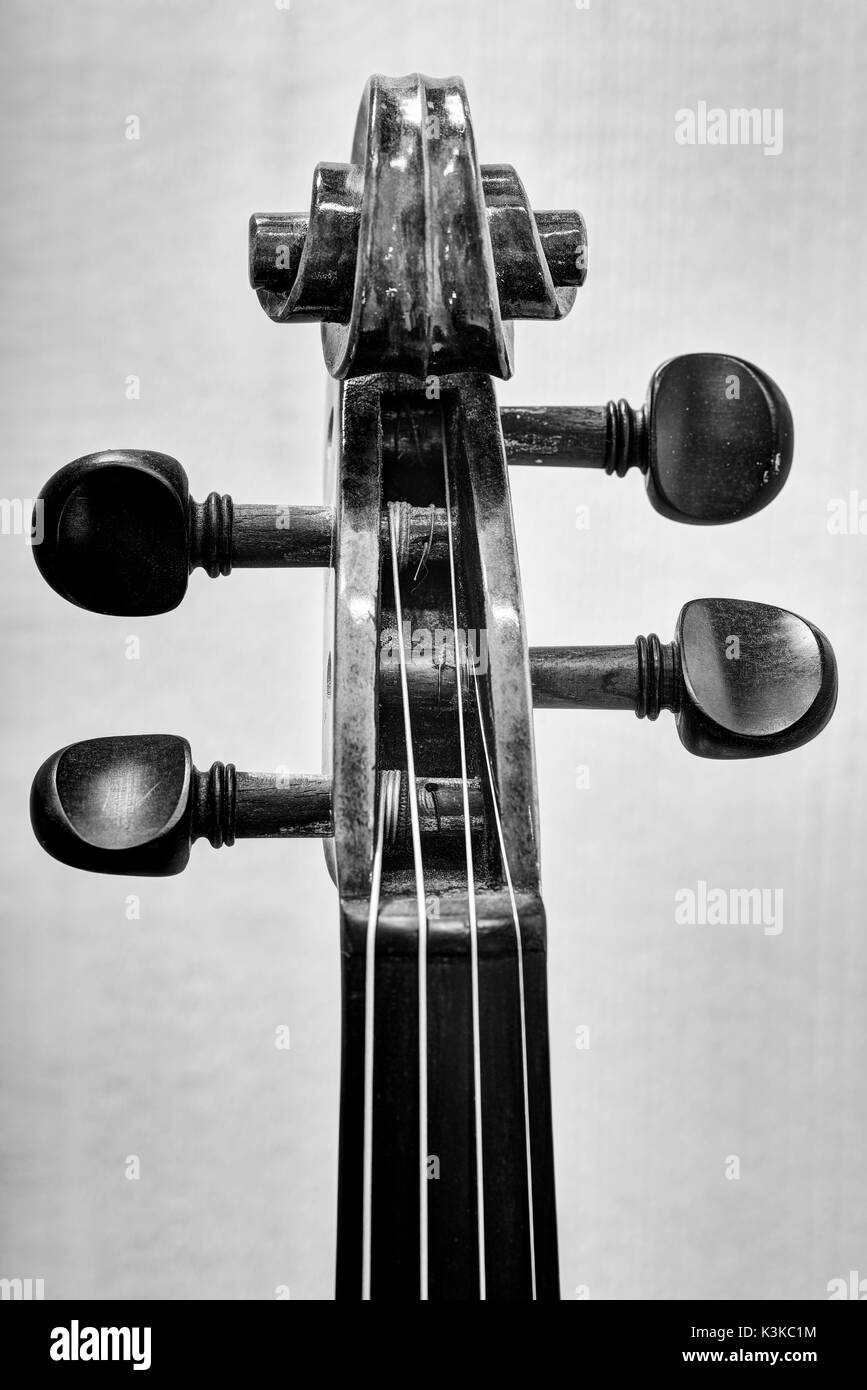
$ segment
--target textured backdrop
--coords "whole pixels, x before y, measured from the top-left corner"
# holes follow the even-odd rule
[[[564,325],[519,325],[517,373],[500,398],[515,405],[641,399],[653,367],[675,352],[735,351],[765,367],[789,396],[797,431],[794,472],[777,505],[735,528],[679,528],[650,511],[639,478],[513,470],[513,490],[531,642],[620,642],[654,629],[668,640],[683,601],[715,593],[782,603],[820,624],[840,659],[840,706],[828,731],[803,751],[755,764],[699,763],[681,750],[668,715],[653,726],[613,714],[544,712],[536,718],[550,960],[554,1108],[563,1295],[602,1298],[824,1298],[829,1280],[866,1267],[864,1062],[867,719],[860,694],[867,670],[862,619],[867,536],[829,533],[828,502],[866,488],[860,391],[865,375],[863,135],[867,8],[850,3],[595,0],[518,3],[214,0],[33,5],[3,5],[2,495],[27,499],[65,461],[104,446],[152,447],[181,458],[198,498],[214,487],[241,500],[318,502],[324,377],[316,328],[270,326],[246,283],[246,220],[252,211],[306,207],[314,162],[347,158],[357,103],[370,72],[464,75],[483,161],[514,163],[537,207],[580,206],[590,230],[590,277]],[[316,770],[321,731],[321,578],[315,572],[245,573],[214,584],[198,573],[181,610],[140,622],[97,617],[63,604],[39,579],[23,537],[0,536],[3,677],[0,775],[2,1062],[0,1277],[44,1277],[46,1297],[270,1298],[284,1284],[299,1299],[330,1297],[335,1227],[339,1029],[337,904],[317,843],[247,843],[216,856],[199,844],[183,877],[146,882],[79,875],[45,857],[29,832],[26,797],[34,768],[62,743],[111,732],[174,731],[189,737],[197,762]],[[783,152],[676,144],[675,111],[699,103],[784,110]],[[703,879],[713,886],[783,888],[784,929],[677,926],[673,895]],[[280,1024],[292,1030],[289,1052],[273,1044]],[[140,920],[127,920],[130,893],[141,895]],[[140,660],[126,659],[128,636],[140,637]]]

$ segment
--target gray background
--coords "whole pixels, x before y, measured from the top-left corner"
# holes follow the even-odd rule
[[[590,278],[564,325],[519,326],[517,375],[499,394],[508,403],[595,402],[625,393],[637,404],[656,363],[684,350],[736,351],[764,366],[786,390],[798,426],[795,469],[776,506],[735,528],[677,528],[648,508],[639,478],[514,470],[512,482],[531,642],[620,642],[654,629],[668,640],[683,601],[715,592],[782,603],[827,630],[839,657],[842,689],[836,719],[817,743],[775,761],[712,765],[682,752],[668,715],[654,726],[614,714],[540,713],[536,718],[550,947],[553,1089],[564,1296],[585,1284],[594,1298],[825,1298],[828,1280],[867,1268],[864,1184],[865,727],[863,606],[867,537],[828,534],[828,502],[864,485],[863,75],[867,8],[852,3],[637,3],[364,3],[93,3],[4,5],[1,95],[4,123],[2,494],[29,498],[64,461],[103,446],[152,447],[180,457],[198,498],[214,487],[244,501],[319,501],[324,375],[316,328],[270,326],[246,283],[246,222],[251,211],[306,208],[314,163],[347,158],[357,103],[369,72],[464,75],[483,161],[514,163],[537,207],[580,206],[590,227]],[[149,621],[100,618],[63,604],[39,579],[23,539],[0,537],[4,669],[0,816],[2,936],[2,1277],[44,1277],[47,1297],[271,1298],[280,1284],[301,1299],[330,1297],[334,1238],[339,1044],[337,906],[318,843],[244,844],[217,856],[200,844],[185,875],[165,882],[81,876],[47,859],[31,836],[25,807],[31,774],[48,753],[74,738],[156,729],[187,734],[200,767],[219,757],[249,768],[318,768],[321,696],[321,577],[314,572],[243,573],[214,585],[199,573],[181,610]],[[681,147],[673,139],[675,110],[698,103],[784,108],[784,149]],[[675,925],[674,892],[703,878],[714,886],[783,888],[784,931]],[[125,898],[141,894],[141,921],[126,920]],[[126,375],[141,377],[141,400],[125,400]],[[291,1051],[275,1050],[277,1025],[290,1025]],[[141,140],[123,138],[127,115],[140,116]],[[141,1180],[124,1178],[128,1154],[141,1156]],[[141,637],[141,660],[125,659],[125,637]],[[725,1179],[726,1156],[740,1156],[741,1179]],[[577,505],[590,506],[590,530],[575,530]],[[576,790],[576,765],[590,767],[590,789]],[[590,1050],[575,1049],[578,1026],[590,1026]]]

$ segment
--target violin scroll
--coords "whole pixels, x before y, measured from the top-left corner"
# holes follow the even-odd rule
[[[504,379],[512,376],[512,319],[559,319],[570,311],[587,271],[587,235],[583,218],[576,212],[534,213],[519,177],[511,166],[478,164],[465,88],[460,78],[437,79],[415,74],[399,79],[371,77],[360,106],[351,163],[317,165],[309,214],[255,214],[250,220],[249,273],[262,308],[275,323],[320,321],[328,373],[339,379],[386,371],[418,376],[476,369]]]

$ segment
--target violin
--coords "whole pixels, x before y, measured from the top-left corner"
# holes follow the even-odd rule
[[[791,468],[794,437],[790,407],[771,377],[737,356],[702,353],[671,359],[654,372],[645,403],[500,410],[493,381],[512,376],[514,321],[566,316],[587,276],[587,231],[579,212],[535,211],[510,165],[479,165],[463,81],[414,76],[369,79],[359,111],[350,163],[318,164],[307,214],[252,216],[249,277],[267,317],[278,324],[319,322],[329,385],[323,506],[243,505],[215,492],[196,503],[180,462],[159,452],[117,449],[91,454],[59,469],[39,495],[45,539],[33,552],[44,579],[68,601],[101,614],[152,615],[176,608],[196,567],[214,578],[248,567],[320,566],[327,576],[323,771],[296,776],[242,772],[229,761],[198,770],[186,739],[164,734],[73,742],[47,758],[33,781],[30,817],[48,853],[73,868],[128,875],[167,875],[182,871],[198,838],[217,848],[250,837],[320,836],[339,901],[342,1031],[336,1298],[347,1300],[557,1300],[559,1292],[546,986],[546,918],[541,889],[533,708],[624,710],[652,721],[669,710],[684,748],[703,758],[750,758],[796,749],[820,732],[834,712],[838,678],[831,644],[814,624],[778,607],[712,597],[686,602],[666,643],[653,633],[621,646],[529,647],[509,486],[510,467],[569,466],[643,475],[650,504],[671,521],[709,526],[748,518],[777,497]]]

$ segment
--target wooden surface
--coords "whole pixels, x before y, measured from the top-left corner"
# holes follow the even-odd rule
[[[4,344],[3,494],[30,498],[60,463],[111,444],[164,450],[185,462],[192,491],[318,504],[323,375],[317,329],[278,330],[265,321],[246,282],[246,220],[256,208],[305,206],[313,157],[348,159],[346,119],[369,72],[462,71],[484,157],[514,162],[536,207],[579,206],[590,228],[590,272],[577,309],[562,326],[519,324],[515,379],[499,391],[509,405],[641,399],[652,368],[678,351],[730,350],[764,366],[787,393],[799,431],[791,477],[775,506],[719,533],[674,526],[648,509],[641,479],[528,468],[512,478],[530,642],[539,645],[626,643],[703,592],[780,602],[827,630],[841,664],[840,706],[825,736],[796,754],[756,764],[697,764],[660,730],[616,713],[536,714],[551,979],[551,1051],[563,1294],[615,1297],[825,1297],[827,1281],[864,1265],[863,1066],[865,764],[863,603],[867,537],[828,533],[828,502],[865,486],[851,403],[867,366],[861,302],[863,200],[860,161],[865,16],[857,3],[618,4],[442,4],[412,17],[396,2],[296,4],[287,12],[230,3],[6,8],[1,103],[16,132],[3,156],[15,215],[3,225],[9,325]],[[191,739],[199,766],[230,755],[238,766],[308,770],[321,733],[321,577],[311,571],[246,573],[215,585],[196,573],[182,608],[162,619],[105,619],[66,607],[41,581],[21,539],[3,537],[2,940],[4,1152],[3,1275],[45,1276],[47,1295],[167,1297],[329,1297],[333,1278],[340,1000],[334,892],[315,842],[243,844],[220,856],[199,845],[184,877],[150,884],[85,878],[47,860],[31,836],[26,811],[30,778],[48,750],[107,730],[176,729]],[[673,112],[700,101],[785,108],[785,150],[677,146]],[[677,926],[673,894],[698,884],[784,888],[785,928]],[[123,138],[128,114],[140,115],[142,140]],[[725,1179],[727,1155],[740,1156],[741,1179]],[[143,1161],[138,1182],[123,1175],[130,1154]],[[128,375],[140,375],[140,400],[126,399]],[[274,1047],[278,1026],[290,1027],[291,1049]],[[140,660],[126,660],[128,636],[141,638]],[[21,236],[21,225],[51,227],[51,236]]]
[[[559,1283],[554,1201],[543,908],[539,893],[536,789],[528,654],[505,460],[495,394],[488,375],[468,372],[440,378],[440,400],[427,400],[424,382],[391,374],[350,380],[334,391],[334,409],[327,428],[326,485],[334,500],[337,537],[326,685],[325,740],[333,776],[333,876],[340,889],[343,986],[337,1297],[358,1300],[362,1287],[365,1010],[373,1007],[371,1298],[462,1299],[486,1297],[557,1299]],[[403,712],[376,684],[380,653],[399,628],[457,635],[485,634],[480,703],[487,733],[473,710],[466,715],[466,770],[482,788],[488,821],[473,845],[474,896],[479,919],[479,1083],[473,1072],[474,1033],[467,994],[471,953],[465,845],[440,835],[424,847],[422,894],[435,904],[419,941],[418,872],[408,841],[385,846],[374,955],[375,1004],[367,996],[365,940],[376,824],[376,769],[400,766],[409,758]],[[456,584],[446,563],[432,558],[398,589],[378,538],[384,501],[453,511]],[[415,769],[423,777],[461,772],[455,702],[410,698]],[[485,1272],[479,1277],[479,1186],[484,1192]],[[421,1001],[419,950],[430,956]],[[429,1155],[442,1167],[425,1189]],[[474,1147],[477,1122],[484,1143],[481,1167]],[[428,1102],[420,1112],[420,1056]],[[399,421],[412,422],[412,439],[402,441]],[[507,886],[521,895],[513,920]],[[490,803],[495,796],[499,819],[495,833]],[[420,1217],[419,1175],[427,1204]]]

